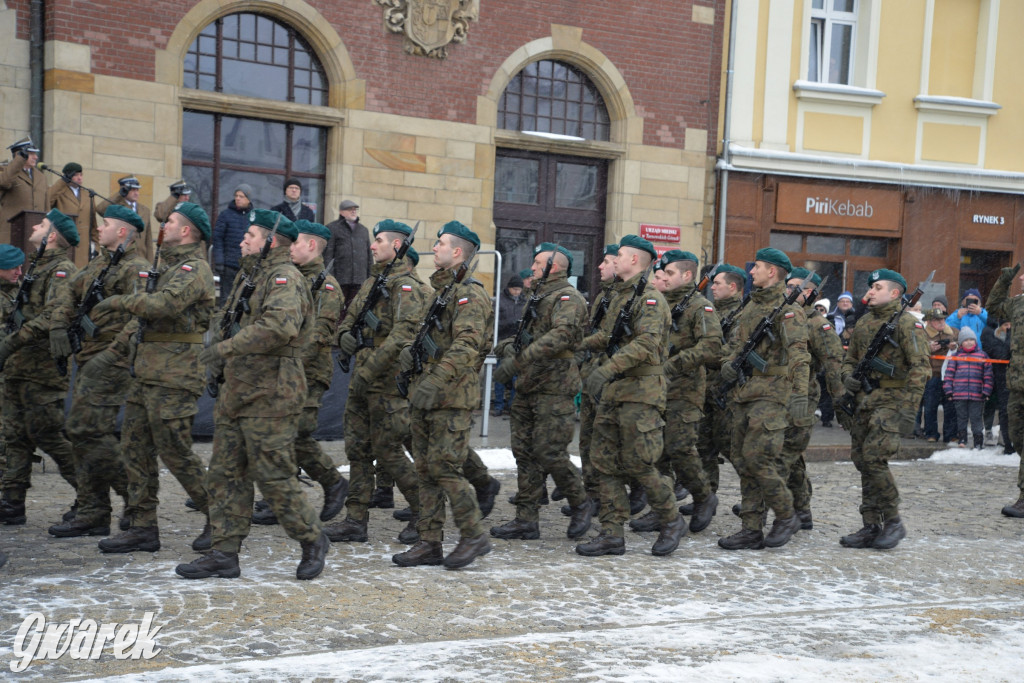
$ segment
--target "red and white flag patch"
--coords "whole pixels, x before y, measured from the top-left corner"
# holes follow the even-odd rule
[[[566,296],[561,296],[560,299],[562,301],[568,301],[572,298],[568,295],[564,295]]]
[[[334,291],[334,286],[329,283],[325,283],[324,288],[329,291]]]
[[[287,277],[278,277],[276,278],[275,279],[275,284],[280,285],[287,284],[288,281]]]
[[[655,299],[647,299],[646,301],[646,305],[652,306],[653,305],[657,305],[657,300]]]
[[[822,326],[823,331],[824,330],[831,330],[832,328],[830,324],[827,323]]]
[[[704,311],[709,312],[709,313],[714,311],[713,307],[711,306],[705,306],[704,309]]]
[[[64,278],[66,278],[66,272],[64,271],[56,271],[55,273],[55,277]]]
[[[467,297],[463,297],[459,299],[458,298],[457,304],[461,306],[469,302],[469,298]]]
[[[401,291],[406,292],[411,292],[413,289],[411,285],[402,285],[401,287]]]
[[[184,264],[181,267],[181,269],[187,272],[191,272],[193,269],[192,265]]]
[[[923,324],[919,322],[915,322],[915,327],[922,329],[924,328]]]
[[[148,278],[149,275],[148,271],[139,271],[138,274],[140,278]]]
[[[794,317],[796,313],[792,312],[787,312],[784,316],[785,319],[789,319]]]

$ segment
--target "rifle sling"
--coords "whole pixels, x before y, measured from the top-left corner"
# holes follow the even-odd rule
[[[303,349],[292,347],[283,347],[262,353],[253,353],[249,355],[281,357],[300,358],[303,356]]]
[[[148,332],[144,333],[143,343],[156,342],[164,342],[194,344],[199,344],[203,343],[203,333],[172,333]]]
[[[788,376],[788,366],[767,366],[764,371],[759,370],[755,367],[751,367],[751,376]]]
[[[629,369],[620,374],[623,377],[634,377],[657,376],[664,374],[664,369],[662,365],[641,365]]]

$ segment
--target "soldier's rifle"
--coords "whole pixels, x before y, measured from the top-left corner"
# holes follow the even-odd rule
[[[19,331],[26,320],[21,308],[27,303],[36,278],[33,273],[38,261],[44,254],[50,235],[55,228],[51,225],[36,251],[29,266],[23,275],[21,284],[13,299],[13,306],[5,323],[5,333],[9,335]]]
[[[166,221],[161,222],[159,231],[151,269],[146,273],[146,286],[145,290],[147,294],[152,294],[156,291],[160,274],[158,269],[159,261],[166,230]],[[138,326],[135,338],[135,343],[131,354],[130,373],[131,377],[135,377],[135,371],[134,362],[138,347],[144,340],[144,336],[147,325],[147,321],[144,317],[140,316],[137,318]]]
[[[643,295],[650,276],[658,260],[654,259],[641,275],[633,287],[633,293],[627,303],[620,309],[610,335],[605,354],[610,358],[621,348],[623,340],[633,335],[632,325],[639,306],[638,301]]]
[[[705,269],[702,278],[692,291],[685,296],[670,310],[672,331],[674,332],[678,331],[678,321],[687,308],[694,297],[705,289],[709,283],[714,266],[711,270]]]
[[[48,165],[42,162],[37,162],[35,167],[53,174],[59,177],[67,183],[70,184],[70,179],[63,174],[55,170]],[[80,184],[77,185],[82,189],[86,191],[91,197],[98,197],[110,204],[116,204],[117,202],[99,193],[92,189]]]
[[[330,273],[336,259],[332,259],[318,274],[311,284],[311,293],[314,297],[323,286],[327,277]]]
[[[391,271],[395,264],[403,258],[412,244],[420,223],[418,220],[410,234],[404,238],[394,257],[377,276],[367,295],[351,329],[346,331],[351,333],[355,337],[357,344],[356,350],[353,354],[364,348],[373,348],[373,336],[368,339],[363,332],[364,328],[368,327],[374,332],[380,327],[381,321],[372,311],[380,301],[390,299],[390,294],[387,285]],[[349,372],[352,356],[343,356],[339,354],[338,363],[343,372]]]
[[[464,262],[459,265],[452,279],[436,296],[420,326],[416,336],[410,348],[413,360],[413,368],[400,372],[395,378],[400,395],[404,398],[408,396],[409,383],[413,377],[422,373],[427,357],[437,360],[444,354],[430,336],[431,331],[435,329],[442,331],[441,315],[450,303],[451,294],[455,287],[472,275],[476,268],[476,259],[471,265]]]
[[[723,334],[723,340],[728,342],[728,337],[731,330],[736,321],[737,317],[750,300],[750,294],[748,293],[741,301],[738,307],[734,309],[721,321],[721,326]]]
[[[547,261],[541,278],[532,288],[531,296],[524,309],[511,345],[517,355],[534,340],[529,330],[538,316],[537,309],[542,298],[540,291],[548,280],[556,252],[553,249]]]
[[[774,332],[778,317],[786,307],[793,305],[796,300],[810,281],[812,272],[803,281],[799,287],[789,289],[782,302],[761,319],[747,340],[737,356],[729,363],[737,373],[737,379],[722,383],[718,389],[714,398],[718,406],[723,409],[726,405],[725,398],[728,392],[735,386],[744,386],[753,368],[763,372],[767,367],[767,361],[757,353],[756,349],[765,338],[769,339],[770,343],[775,341],[776,337]]]
[[[900,347],[896,335],[899,320],[906,310],[916,304],[924,293],[924,289],[932,280],[935,274],[934,269],[926,281],[917,287],[910,297],[904,296],[900,297],[900,305],[877,331],[851,374],[853,378],[859,381],[865,394],[871,394],[876,387],[868,377],[869,372],[874,371],[891,378],[895,376],[895,366],[878,357],[880,353],[886,346]],[[839,407],[848,415],[854,415],[856,406],[856,395],[848,390],[839,401]]]

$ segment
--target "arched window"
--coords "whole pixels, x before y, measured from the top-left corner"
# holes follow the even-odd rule
[[[512,78],[501,97],[498,107],[498,127],[511,130],[555,134],[602,141],[609,141],[610,121],[606,106],[598,90],[585,74],[570,64],[552,60],[531,62]]]

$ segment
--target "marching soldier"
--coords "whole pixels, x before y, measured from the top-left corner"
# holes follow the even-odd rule
[[[440,314],[436,328],[429,333],[434,353],[427,354],[422,373],[415,378],[409,392],[413,460],[420,479],[420,517],[417,527],[421,540],[407,551],[393,556],[393,561],[401,566],[442,564],[449,569],[463,568],[492,549],[482,522],[476,495],[462,471],[469,452],[468,440],[473,410],[480,405],[479,363],[490,348],[493,313],[490,297],[479,281],[468,279],[454,285],[450,292],[449,303]],[[431,284],[438,293],[454,279],[461,266],[470,264],[480,246],[479,236],[457,221],[451,221],[442,227],[433,249],[436,271],[431,277]],[[441,557],[446,497],[461,535],[458,545],[448,556]],[[398,357],[404,373],[415,368],[413,348],[407,345]]]
[[[1011,444],[1020,452],[1024,443],[1024,296],[1018,295],[1010,298],[1009,291],[1020,268],[1019,263],[1016,267],[1002,269],[1000,276],[992,290],[985,307],[991,317],[1011,322],[1011,352],[1008,370],[1006,376],[1008,391],[1007,411],[1009,424],[1005,426],[1000,423],[1000,430],[1006,429],[1009,439],[1003,442]],[[1020,494],[1017,501],[1002,508],[1002,514],[1010,517],[1024,518],[1024,457],[1022,457],[1018,473],[1018,487]],[[1024,272],[1017,279],[1024,285]]]
[[[851,457],[861,476],[862,498],[860,509],[864,525],[858,532],[841,537],[843,547],[891,549],[907,534],[899,516],[899,493],[887,461],[899,457],[901,432],[909,436],[916,425],[917,410],[927,381],[931,374],[928,349],[922,324],[909,315],[900,316],[893,345],[887,343],[876,358],[894,367],[891,377],[872,369],[866,378],[877,388],[866,395],[861,383],[852,373],[878,331],[898,309],[908,284],[902,275],[889,269],[878,269],[868,277],[867,313],[857,320],[842,368],[844,387],[857,397],[855,415],[848,420],[852,439]]]
[[[12,160],[0,167],[0,242],[10,242],[10,221],[22,211],[47,212],[47,194],[48,184],[44,173],[36,168],[40,150],[27,137],[9,146],[12,156]]]
[[[138,246],[140,253],[145,259],[151,261],[154,253],[154,241],[151,229],[150,216],[150,209],[139,201],[139,196],[141,189],[141,182],[135,176],[126,176],[118,179],[119,189],[119,195],[113,203],[130,209],[140,216],[145,226],[145,230]],[[101,198],[95,204],[95,212],[102,217],[110,204],[106,199]]]
[[[25,255],[21,249],[13,245],[3,243],[0,247],[0,320],[6,320],[14,303],[14,299],[19,287]]]
[[[606,314],[613,322],[610,335],[600,330],[583,341],[579,348],[596,352],[613,344],[619,345],[604,363],[590,373],[583,387],[597,402],[591,458],[600,482],[600,534],[591,541],[577,545],[576,553],[588,556],[625,553],[623,526],[629,518],[630,508],[624,485],[633,478],[644,486],[652,509],[658,513],[661,523],[659,536],[650,551],[655,555],[667,555],[675,550],[686,530],[686,521],[677,511],[671,480],[660,475],[654,465],[662,453],[666,384],[663,367],[666,356],[670,320],[668,308],[662,295],[644,280],[657,253],[650,241],[629,234],[621,241],[615,261],[615,273],[624,281],[615,285],[617,293]],[[620,311],[630,318],[627,330],[620,322]]]
[[[124,310],[100,309],[83,310],[88,299],[95,296],[93,284],[105,269],[109,267],[101,282],[102,294],[108,297],[134,293],[144,288],[144,277],[148,265],[138,254],[135,243],[144,228],[139,216],[125,207],[111,204],[97,230],[97,245],[102,251],[71,279],[68,298],[58,302],[51,317],[50,346],[52,357],[64,362],[73,353],[69,332],[79,338],[81,346],[75,357],[78,367],[67,426],[76,468],[78,510],[74,519],[51,527],[48,532],[55,537],[108,536],[111,514],[110,488],[128,502],[129,498],[124,456],[115,435],[116,415],[125,403],[130,382],[129,365],[126,359],[107,365],[99,356],[131,319]],[[84,320],[77,320],[80,311],[96,326],[94,334],[86,334],[82,327]],[[117,263],[112,263],[121,245],[125,245]],[[91,367],[95,358],[99,366]]]
[[[539,539],[539,508],[546,477],[549,472],[573,508],[567,534],[570,539],[580,538],[590,528],[594,502],[585,492],[581,475],[571,464],[566,450],[574,434],[575,411],[574,398],[579,390],[579,371],[572,351],[582,339],[584,326],[587,322],[586,301],[567,279],[572,267],[572,255],[563,247],[550,242],[536,246],[532,270],[537,288],[530,297],[541,297],[534,310],[528,302],[520,325],[529,324],[528,333],[533,339],[508,339],[499,344],[498,355],[504,357],[493,375],[496,382],[507,385],[516,377],[516,391],[511,410],[512,448],[517,465],[518,487],[515,519],[489,530],[492,537],[507,539]],[[522,342],[522,348],[517,352],[515,342]],[[544,276],[550,259],[550,270]]]
[[[3,395],[0,411],[7,460],[2,481],[3,492],[0,501],[0,521],[10,526],[26,523],[25,498],[30,484],[32,456],[37,446],[54,460],[61,475],[73,488],[77,489],[71,444],[64,434],[64,402],[69,386],[69,377],[60,375],[50,352],[49,337],[53,302],[68,296],[67,289],[76,269],[66,255],[68,248],[79,244],[79,238],[74,221],[54,208],[33,229],[28,241],[33,247],[45,249],[32,266],[33,283],[21,311],[24,316],[23,325],[0,340],[0,367],[3,371]]]
[[[83,169],[81,165],[75,162],[71,162],[62,167],[62,182],[58,182],[48,188],[46,204],[48,208],[56,208],[66,215],[74,216],[79,235],[88,235],[92,243],[97,243],[97,223],[94,217],[93,200],[89,192],[81,187],[83,179]]]
[[[93,310],[120,312],[137,318],[127,325],[114,344],[91,361],[95,368],[86,367],[86,374],[103,371],[103,365],[114,366],[128,358],[136,375],[128,393],[121,444],[127,469],[131,525],[124,533],[99,541],[99,548],[105,553],[154,552],[160,548],[157,516],[159,481],[159,457],[208,520],[209,505],[203,463],[192,450],[191,428],[204,382],[203,369],[198,360],[204,332],[208,329],[214,306],[212,274],[198,242],[210,236],[210,223],[205,211],[193,203],[180,203],[166,220],[160,256],[161,272],[145,272],[146,278],[157,277],[154,292],[141,291],[107,298]],[[193,545],[193,549],[209,549],[209,521]]]
[[[779,547],[787,543],[801,525],[793,507],[793,497],[786,484],[788,473],[782,459],[784,432],[790,420],[803,420],[811,413],[807,397],[809,355],[807,351],[807,333],[806,318],[800,307],[793,305],[783,308],[777,319],[775,338],[766,337],[754,350],[765,363],[763,371],[753,368],[749,380],[732,390],[733,411],[731,459],[740,477],[742,530],[719,540],[719,546],[728,550]],[[737,370],[732,364],[760,321],[784,302],[786,276],[792,268],[789,258],[778,249],[764,248],[757,251],[750,275],[754,288],[749,305],[739,315],[721,370],[721,381],[732,384],[738,377]],[[776,517],[767,538],[762,531],[766,506],[774,511]]]

